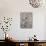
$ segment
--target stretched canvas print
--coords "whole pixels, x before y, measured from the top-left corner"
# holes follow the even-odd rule
[[[32,12],[21,12],[20,15],[20,27],[23,28],[32,28]]]

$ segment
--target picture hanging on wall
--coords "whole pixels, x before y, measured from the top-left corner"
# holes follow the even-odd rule
[[[32,12],[21,12],[20,15],[20,27],[23,28],[32,28],[32,21],[33,17],[32,16]]]
[[[42,6],[43,2],[43,0],[29,0],[29,4],[34,8],[38,8],[38,7]]]

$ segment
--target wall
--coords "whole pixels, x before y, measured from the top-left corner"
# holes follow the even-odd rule
[[[37,37],[39,40],[44,40],[45,39],[45,34],[46,34],[45,31],[46,29],[45,29],[45,22],[46,20],[45,20],[45,15],[46,15],[45,11],[46,12],[46,8],[43,7],[40,7],[40,8],[34,8],[30,6],[29,1],[28,0],[0,0],[0,17],[6,16],[6,17],[13,17],[13,22],[12,22],[12,25],[10,31],[7,32],[10,33],[10,35],[12,35],[13,37],[16,38],[17,40],[26,40],[29,39],[29,37],[32,37],[35,34],[37,35]],[[33,28],[32,29],[22,29],[20,28],[20,12],[32,12],[33,13]],[[4,37],[0,36],[0,39],[2,39]],[[1,32],[0,35],[3,35],[1,33],[3,33],[2,30]],[[45,34],[44,33],[45,33]]]

